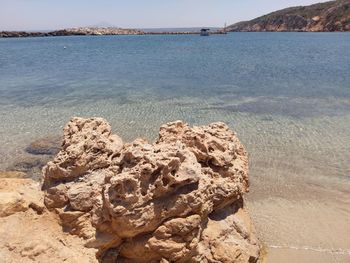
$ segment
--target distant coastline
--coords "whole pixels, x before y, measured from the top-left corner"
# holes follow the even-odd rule
[[[10,38],[31,37],[43,37],[58,36],[62,36],[97,35],[137,35],[144,34],[144,32],[140,30],[133,29],[111,28],[84,27],[75,28],[65,29],[47,32],[38,32],[16,31],[4,31],[0,32],[0,37],[5,38]]]
[[[225,28],[210,28],[212,34],[224,34],[228,32],[350,32],[350,0],[337,0],[306,6],[302,6],[292,7],[273,12],[269,14],[259,17],[249,21],[238,22]],[[174,28],[136,29],[129,29],[114,27],[106,27],[92,26],[90,27],[81,27],[64,29],[52,31],[38,31],[34,32],[24,31],[0,31],[0,38],[44,37],[63,36],[81,36],[120,35],[185,35],[200,34],[200,28]]]
[[[0,31],[0,38],[13,38],[36,37],[44,37],[67,36],[90,36],[113,35],[185,35],[200,34],[199,30],[178,31],[178,30],[171,31],[158,29],[153,31],[149,30],[127,29],[112,27],[102,28],[104,27],[81,27],[75,28],[65,29],[47,32],[38,32],[16,31]],[[226,32],[222,29],[216,29],[212,31],[211,30],[211,34],[223,34]]]

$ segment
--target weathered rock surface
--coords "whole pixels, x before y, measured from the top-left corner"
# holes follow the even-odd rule
[[[39,183],[35,183],[30,179],[16,179],[2,178],[0,181],[0,217],[5,217],[14,214],[18,212],[25,211],[32,207],[41,211],[45,209],[43,202],[43,193],[37,189],[39,189]]]
[[[260,247],[252,224],[243,204],[243,194],[248,191],[248,162],[246,152],[234,133],[223,123],[215,123],[205,126],[192,128],[180,121],[166,124],[160,128],[159,138],[154,144],[141,139],[124,144],[118,136],[112,134],[110,125],[104,120],[99,118],[86,119],[74,118],[65,127],[62,148],[53,161],[49,162],[43,169],[44,176],[45,206],[59,215],[64,230],[85,239],[85,246],[98,249],[97,258],[103,262],[257,262],[259,255]]]
[[[0,262],[7,263],[19,262],[23,263],[40,262],[42,263],[51,262],[59,263],[64,262],[76,263],[81,262],[97,262],[94,249],[85,248],[81,239],[63,232],[56,215],[47,211],[43,203],[43,193],[40,189],[39,184],[29,179],[0,179]]]

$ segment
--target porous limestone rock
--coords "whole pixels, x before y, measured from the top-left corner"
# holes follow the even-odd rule
[[[0,217],[6,217],[16,213],[26,211],[31,208],[41,213],[45,208],[43,202],[43,194],[39,191],[39,184],[34,182],[30,179],[22,179],[4,178],[0,178]]]
[[[64,230],[86,239],[85,246],[99,249],[97,257],[102,262],[256,262],[259,257],[260,245],[255,236],[255,231],[243,203],[243,194],[248,191],[248,161],[246,152],[236,136],[225,123],[213,123],[208,126],[190,127],[181,121],[165,124],[160,129],[159,138],[154,144],[142,139],[137,139],[131,143],[125,143],[116,135],[112,135],[110,125],[102,118],[73,118],[65,127],[62,148],[54,160],[48,163],[43,169],[44,177],[45,205],[58,213]]]
[[[58,154],[53,162],[49,162],[45,169],[45,180],[44,184],[50,184],[56,181],[71,180],[85,174],[89,171],[109,167],[114,154],[119,152],[123,146],[120,138],[116,135],[111,135],[111,126],[101,118],[90,119],[86,120],[79,118],[73,118],[64,130],[64,137],[62,145],[62,149]]]
[[[25,202],[19,193],[15,192],[1,192],[0,195],[0,217],[3,217],[8,216],[17,212],[26,210]]]
[[[30,179],[9,179],[0,178],[0,262],[7,263],[21,262],[22,263],[30,263],[34,262],[43,263],[49,262],[56,263],[66,262],[71,263],[85,262],[90,263],[97,262],[95,249],[84,247],[83,241],[80,238],[63,232],[56,215],[47,211],[43,203],[43,194],[38,183]]]

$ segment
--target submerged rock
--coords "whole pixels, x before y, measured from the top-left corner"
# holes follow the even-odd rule
[[[223,123],[214,123],[207,126],[191,127],[181,121],[165,124],[160,129],[159,138],[154,144],[141,139],[124,144],[118,136],[112,134],[110,125],[102,118],[83,119],[74,117],[65,127],[62,148],[53,161],[49,162],[43,169],[44,177],[45,204],[49,209],[57,212],[65,230],[86,239],[85,246],[98,249],[97,257],[102,262],[255,262],[259,259],[260,248],[253,225],[244,207],[243,196],[248,190],[248,164],[247,153],[235,134]]]
[[[62,138],[59,136],[48,136],[50,137],[45,137],[34,141],[27,146],[29,147],[26,147],[25,151],[31,154],[38,155],[54,155],[58,153],[60,151]]]
[[[19,174],[18,175],[22,174],[26,174],[26,177],[31,177],[32,179],[39,180],[42,178],[42,169],[52,158],[52,156],[42,155],[44,156],[32,156],[28,155],[30,156],[25,156],[21,157],[14,161],[14,163],[8,167],[7,171],[14,171]]]

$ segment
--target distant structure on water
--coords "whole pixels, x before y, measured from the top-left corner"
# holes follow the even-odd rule
[[[210,33],[210,29],[208,28],[202,28],[200,31],[200,35],[203,36],[209,36]]]
[[[226,21],[224,25],[223,32],[225,34],[227,34],[227,25]]]

